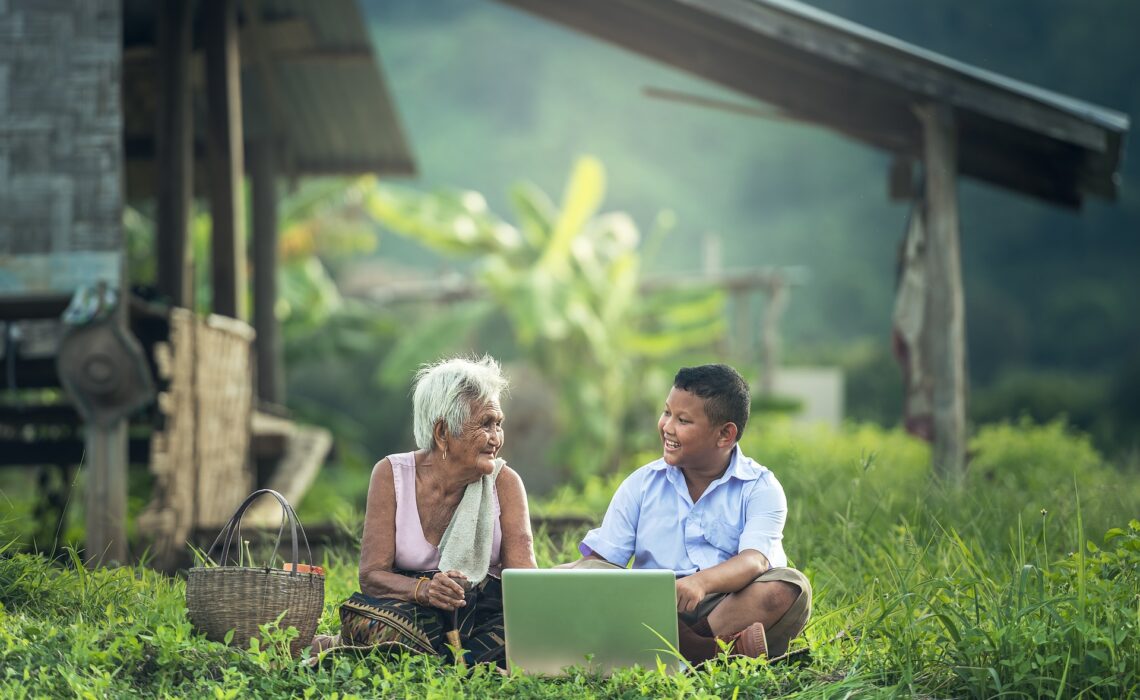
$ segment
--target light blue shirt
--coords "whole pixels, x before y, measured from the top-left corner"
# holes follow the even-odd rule
[[[638,469],[625,479],[614,494],[601,526],[588,532],[578,547],[583,556],[594,553],[612,563],[623,565],[633,557],[633,568],[654,568],[671,569],[680,577],[717,565],[746,549],[757,550],[766,556],[772,567],[787,567],[787,559],[782,546],[782,532],[787,513],[787,504],[783,489],[772,472],[744,455],[736,445],[726,472],[711,484],[695,503],[691,500],[682,471],[660,459]]]

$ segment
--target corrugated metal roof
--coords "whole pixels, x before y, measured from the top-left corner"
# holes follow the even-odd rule
[[[249,19],[242,24],[242,50],[254,54],[243,66],[243,90],[249,130],[257,136],[273,130],[285,138],[285,163],[298,174],[371,172],[406,175],[414,174],[414,163],[381,66],[371,44],[366,25],[355,0],[257,0],[241,7],[256,5],[261,15],[257,29]],[[309,36],[294,36],[292,43],[265,39],[266,66],[260,62],[258,47],[247,45],[271,36],[272,27],[300,21],[312,31]]]
[[[796,119],[823,126],[874,146],[904,155],[921,156],[922,134],[913,109],[921,103],[941,103],[953,107],[958,126],[959,170],[963,174],[1062,204],[1079,205],[1086,195],[1116,198],[1124,136],[1130,125],[1127,115],[1052,92],[948,58],[792,0],[500,0],[723,85],[773,105]]]
[[[275,148],[283,175],[301,175],[373,173],[384,175],[413,175],[415,170],[414,160],[365,21],[356,0],[238,0],[239,18],[243,129],[246,143],[268,138]],[[154,157],[154,124],[160,88],[155,63],[156,4],[148,0],[124,0],[124,110],[130,191],[138,196],[149,189],[147,172]],[[196,99],[194,106],[195,150],[202,156],[205,142],[205,99]],[[191,60],[192,83],[196,92],[201,92],[203,82],[202,53],[196,48]]]

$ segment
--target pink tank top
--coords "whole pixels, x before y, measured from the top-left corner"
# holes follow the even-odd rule
[[[415,454],[410,452],[387,456],[392,465],[396,505],[395,528],[395,567],[409,571],[426,571],[438,568],[440,557],[439,549],[425,539],[416,500],[415,485]],[[496,578],[501,578],[500,548],[501,544],[500,508],[495,488],[493,504],[495,517],[489,573]]]

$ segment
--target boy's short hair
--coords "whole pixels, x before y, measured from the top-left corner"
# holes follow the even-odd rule
[[[711,423],[719,425],[729,422],[735,423],[738,429],[737,442],[743,433],[749,417],[751,401],[749,387],[741,375],[733,368],[724,364],[709,364],[693,367],[683,367],[676,374],[673,384],[674,388],[686,391],[704,399],[704,410]]]

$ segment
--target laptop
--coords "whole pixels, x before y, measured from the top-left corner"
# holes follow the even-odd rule
[[[670,570],[524,569],[503,570],[502,581],[507,661],[529,673],[561,675],[566,667],[576,666],[607,675],[614,669],[636,665],[655,670],[659,661],[671,672],[680,671],[684,663],[678,654],[678,632],[674,573]]]

